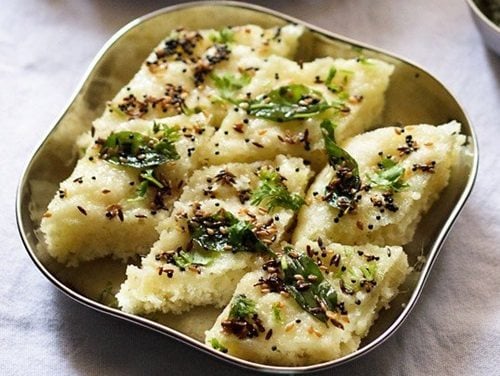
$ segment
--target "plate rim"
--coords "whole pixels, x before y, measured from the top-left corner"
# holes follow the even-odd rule
[[[479,149],[475,130],[463,106],[444,84],[428,71],[412,61],[393,53],[324,29],[278,11],[258,5],[233,1],[206,1],[189,2],[165,7],[136,18],[129,22],[110,37],[92,60],[63,110],[47,133],[35,148],[24,168],[16,192],[16,221],[19,234],[26,250],[31,259],[45,277],[62,292],[73,300],[95,310],[144,327],[168,336],[228,363],[252,370],[276,373],[303,373],[324,370],[342,365],[370,352],[394,334],[409,316],[416,304],[445,241],[471,193],[477,178],[479,159]],[[469,176],[463,190],[438,235],[423,267],[416,286],[403,310],[391,325],[370,343],[343,357],[325,362],[304,366],[278,366],[256,363],[222,353],[174,329],[143,317],[127,313],[104,305],[84,296],[70,288],[56,278],[43,264],[32,249],[24,226],[23,197],[29,171],[40,150],[65,116],[84,87],[95,67],[107,52],[109,48],[129,31],[142,23],[158,16],[184,9],[209,5],[219,7],[242,8],[269,14],[288,22],[302,25],[306,28],[329,38],[370,50],[396,59],[427,73],[455,102],[462,112],[470,130],[469,142],[472,147],[473,157]]]

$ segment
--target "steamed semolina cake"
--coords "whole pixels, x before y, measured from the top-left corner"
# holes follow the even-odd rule
[[[151,119],[198,111],[203,111],[210,114],[213,125],[218,126],[225,113],[226,105],[215,88],[218,82],[224,81],[229,74],[232,78],[231,90],[238,90],[234,80],[238,79],[243,82],[263,65],[263,59],[271,55],[293,57],[297,48],[299,38],[303,32],[302,26],[293,25],[264,29],[254,25],[247,25],[217,30],[202,30],[198,31],[182,29],[175,30],[151,53],[132,80],[108,104],[107,110],[102,117],[94,122],[94,128],[112,128],[116,123],[128,118],[138,118]]]
[[[206,344],[236,357],[265,364],[294,366],[314,364],[338,358],[356,350],[376,318],[380,309],[386,306],[397,293],[409,270],[406,256],[400,246],[380,247],[371,245],[357,246],[347,246],[319,241],[321,242],[305,242],[285,250],[286,254],[268,262],[260,269],[244,276],[238,285],[231,301],[220,315],[212,329],[206,332]]]
[[[362,132],[378,122],[384,106],[384,93],[388,85],[393,66],[375,59],[342,59],[322,58],[306,63],[298,63],[282,57],[271,56],[234,98],[232,101],[238,105],[230,109],[221,126],[206,148],[206,157],[209,164],[227,163],[231,161],[249,162],[261,159],[271,159],[278,154],[287,154],[300,157],[310,161],[316,170],[320,170],[326,163],[322,133],[319,125],[325,118],[337,124],[336,133],[338,141]]]
[[[63,181],[42,219],[41,226],[49,254],[62,263],[73,265],[108,255],[125,260],[133,256],[146,253],[158,238],[158,233],[155,228],[159,221],[167,215],[175,199],[179,196],[182,185],[191,171],[198,167],[196,148],[213,134],[213,128],[206,125],[207,120],[203,113],[189,117],[181,115],[158,121],[133,120],[118,125],[115,132],[107,135],[100,133],[77,164],[70,177]]]
[[[195,172],[185,187],[184,192],[176,204],[172,215],[158,226],[160,238],[154,245],[150,253],[143,259],[140,267],[130,265],[127,269],[127,278],[117,295],[119,305],[124,311],[139,314],[145,314],[157,311],[179,313],[196,306],[213,305],[221,307],[228,302],[237,283],[242,276],[262,263],[262,258],[270,255],[284,238],[298,208],[302,202],[302,198],[312,173],[301,159],[278,156],[275,161],[256,162],[251,164],[232,164],[208,167]]]
[[[342,144],[343,149],[357,162],[356,170],[359,170],[359,184],[349,184],[356,181],[352,168],[328,166],[318,175],[309,190],[307,196],[308,205],[303,207],[299,213],[297,226],[293,236],[294,241],[305,239],[314,240],[321,237],[345,244],[360,244],[371,243],[381,245],[390,244],[403,245],[411,241],[421,217],[437,199],[440,193],[448,183],[452,166],[456,163],[466,137],[460,134],[460,124],[454,121],[441,126],[421,125],[400,128],[390,127],[378,129],[352,138]]]
[[[67,268],[61,275],[76,273],[81,280],[87,277],[83,270],[121,265],[119,283],[112,275],[100,302],[178,330],[224,353],[262,364],[300,366],[334,360],[357,350],[382,308],[387,308],[410,271],[402,246],[411,241],[422,216],[440,196],[467,140],[460,132],[460,124],[454,121],[440,126],[424,125],[378,128],[384,119],[385,95],[394,66],[380,60],[361,57],[354,59],[323,57],[308,62],[294,61],[301,46],[303,26],[289,25],[265,29],[251,24],[212,30],[174,29],[146,59],[135,76],[107,104],[103,115],[75,142],[82,155],[70,177],[63,181],[40,222],[49,255],[68,267],[103,257],[80,268]]]

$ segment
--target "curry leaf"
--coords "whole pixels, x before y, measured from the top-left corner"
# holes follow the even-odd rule
[[[226,210],[221,210],[214,215],[205,217],[195,217],[188,221],[188,226],[193,242],[193,246],[195,250],[202,250],[216,252],[230,251],[237,252],[263,252],[274,253],[257,236],[253,231],[253,226],[248,222],[240,220]]]
[[[334,311],[337,303],[337,296],[336,292],[330,283],[325,279],[318,266],[313,259],[304,254],[300,254],[293,258],[289,254],[285,254],[281,260],[281,264],[284,275],[284,281],[286,289],[303,309],[319,320],[326,323],[329,319],[325,311]]]
[[[282,86],[266,94],[260,96],[253,100],[249,101],[247,111],[249,115],[279,122],[285,122],[293,120],[307,118],[315,116],[335,106],[328,103],[320,92],[311,89],[306,86],[299,84],[292,84],[287,86]]]
[[[129,166],[140,169],[154,167],[170,161],[178,160],[180,157],[176,150],[175,145],[177,134],[175,130],[166,127],[160,138],[150,137],[137,132],[125,131],[110,134],[107,139],[103,142],[100,153],[101,158],[113,164]]]
[[[334,132],[335,128],[334,124],[328,120],[324,120],[320,126],[322,130],[325,147],[328,156],[329,164],[335,169],[335,176],[326,187],[325,200],[332,206],[345,212],[355,207],[355,195],[360,190],[361,182],[358,165],[354,158],[346,151],[336,144]]]

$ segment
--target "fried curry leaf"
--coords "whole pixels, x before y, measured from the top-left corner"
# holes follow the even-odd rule
[[[175,142],[178,138],[178,132],[173,128],[164,127],[159,138],[147,136],[137,132],[125,131],[110,134],[107,139],[103,142],[100,152],[101,158],[113,164],[129,166],[140,169],[155,167],[169,161],[178,160],[180,157],[175,148]]]
[[[335,128],[334,124],[328,120],[324,120],[320,126],[322,130],[324,142],[330,165],[335,169],[335,176],[325,189],[325,200],[332,206],[339,209],[344,213],[355,207],[355,195],[360,190],[361,182],[358,165],[354,159],[348,152],[336,145],[334,132]]]
[[[188,221],[188,226],[193,242],[193,248],[196,250],[202,250],[216,252],[230,251],[235,252],[265,252],[275,254],[257,236],[253,231],[253,226],[248,222],[237,219],[234,215],[229,212],[224,210],[220,210],[216,214],[206,217],[195,217]]]
[[[251,318],[256,313],[256,306],[255,301],[246,297],[244,294],[238,294],[234,299],[231,305],[229,316],[230,319],[242,319]]]
[[[266,94],[260,96],[253,100],[249,101],[247,110],[248,114],[257,117],[279,122],[283,122],[312,117],[325,111],[335,106],[328,103],[320,92],[311,89],[301,84],[293,84],[286,86],[282,86]]]
[[[405,169],[394,161],[388,158],[384,158],[379,165],[381,170],[373,175],[369,175],[368,177],[373,187],[379,188],[387,190],[394,192],[398,192],[409,186],[403,179],[405,173]]]
[[[260,183],[258,188],[252,193],[251,202],[252,205],[259,205],[263,203],[271,213],[275,208],[280,207],[296,211],[304,204],[304,200],[300,195],[290,193],[283,181],[283,177],[278,173],[271,170],[262,170],[259,175]]]
[[[331,284],[325,279],[318,266],[313,259],[304,254],[300,254],[296,257],[292,257],[288,254],[282,255],[281,265],[284,275],[284,281],[286,289],[300,306],[314,317],[325,323],[329,320],[325,310],[330,311],[334,311],[337,303],[337,295]]]
[[[248,74],[244,73],[239,76],[228,74],[219,75],[211,74],[210,76],[214,82],[215,86],[216,87],[221,98],[231,103],[237,104],[238,102],[235,98],[236,92],[242,88],[250,83],[251,78]]]

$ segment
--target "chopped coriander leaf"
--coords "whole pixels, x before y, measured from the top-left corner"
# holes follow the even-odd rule
[[[118,301],[113,290],[113,286],[111,282],[108,282],[106,286],[101,292],[98,299],[99,302],[113,308],[118,308]]]
[[[293,120],[307,118],[315,116],[337,105],[328,103],[320,92],[311,89],[301,84],[292,84],[287,86],[283,86],[268,93],[260,96],[248,103],[247,111],[249,115],[279,122],[285,122]]]
[[[219,75],[211,74],[210,77],[214,82],[215,86],[217,89],[221,98],[227,101],[232,103],[237,104],[238,101],[234,98],[237,91],[250,83],[251,77],[246,73],[242,73],[239,77],[234,75],[228,74]]]
[[[375,280],[376,275],[377,271],[377,264],[374,262],[369,262],[364,265],[360,267],[361,272],[362,272],[364,277],[367,281],[371,281]]]
[[[125,112],[121,110],[119,106],[114,104],[110,102],[108,102],[107,105],[109,112],[113,113],[122,117],[128,117],[128,116]]]
[[[203,252],[203,254],[199,252],[194,251],[190,252],[186,252],[181,250],[178,254],[173,256],[173,259],[176,265],[180,268],[185,269],[191,266],[205,266],[210,265],[213,261],[218,255],[217,253],[209,252]]]
[[[252,205],[257,205],[264,204],[271,213],[275,208],[280,207],[296,211],[304,204],[304,200],[299,194],[291,194],[283,182],[283,177],[277,172],[270,170],[262,170],[259,175],[260,183],[258,188],[252,193],[251,202]]]
[[[234,215],[222,209],[215,214],[207,217],[194,217],[188,221],[188,226],[193,242],[193,247],[195,250],[204,251],[221,252],[225,251],[240,252],[265,252],[275,254],[257,236],[253,231],[253,226],[248,222],[237,219]]]
[[[408,184],[403,181],[403,178],[405,173],[405,169],[394,161],[388,158],[384,158],[379,165],[380,167],[380,171],[373,175],[367,175],[373,187],[387,190],[395,192],[398,192],[409,186]]]
[[[180,157],[176,150],[174,142],[178,139],[178,132],[172,128],[164,127],[159,138],[146,136],[138,132],[124,131],[110,134],[103,144],[100,153],[101,158],[113,164],[129,166],[140,169],[154,167],[170,161],[178,160]]]
[[[276,303],[272,305],[272,311],[273,319],[277,322],[281,324],[285,323],[284,322],[282,315],[282,311],[278,304]]]
[[[251,318],[256,313],[256,306],[255,301],[246,297],[243,293],[235,297],[231,305],[229,316],[230,319],[242,319]]]
[[[164,185],[158,180],[154,176],[154,169],[150,168],[141,171],[139,176],[140,182],[137,188],[136,193],[136,197],[130,200],[133,201],[140,200],[144,198],[146,194],[149,187],[151,186],[155,186],[159,188],[164,188]]]
[[[152,169],[145,169],[145,170],[141,172],[140,177],[144,181],[142,182],[147,182],[148,185],[153,185],[158,187],[159,188],[163,188],[164,186],[163,184],[154,177],[154,170]]]
[[[311,258],[304,254],[300,254],[296,257],[292,257],[288,254],[284,254],[281,259],[281,264],[284,275],[285,288],[302,308],[317,319],[325,323],[328,321],[327,311],[334,311],[337,303],[337,295],[333,287],[324,277],[315,261]]]
[[[190,116],[202,112],[202,110],[199,106],[193,107],[195,108],[190,108],[184,105],[183,107],[182,105],[182,111],[184,115]]]
[[[327,88],[331,91],[335,93],[341,92],[341,87],[337,85],[332,83],[333,80],[336,75],[337,71],[335,67],[332,66],[329,71],[327,76],[324,82]]]
[[[337,72],[336,68],[333,65],[329,70],[327,77],[324,82],[326,86],[329,86],[334,78]]]
[[[374,64],[370,62],[369,60],[368,62],[368,58],[364,57],[366,56],[360,55],[357,59],[357,61],[361,64],[368,65],[372,65]]]
[[[226,44],[234,41],[234,33],[231,29],[227,28],[223,28],[222,30],[218,31],[217,31],[209,36],[209,39],[214,43],[222,44]]]
[[[335,126],[330,120],[324,120],[320,126],[322,130],[325,147],[329,160],[329,164],[335,169],[335,176],[325,189],[325,200],[332,206],[346,212],[355,207],[355,197],[361,186],[361,180],[359,176],[359,169],[357,163],[354,159],[348,152],[341,148],[336,143],[334,134]]]
[[[220,351],[224,353],[227,353],[228,349],[219,342],[216,338],[212,338],[210,341],[211,346],[216,350]]]

